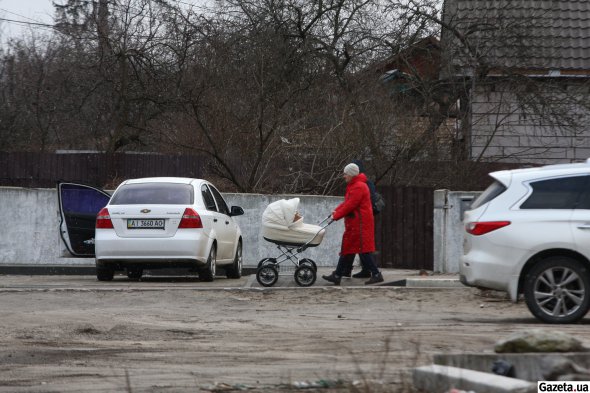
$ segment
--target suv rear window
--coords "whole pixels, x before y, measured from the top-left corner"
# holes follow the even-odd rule
[[[498,181],[494,181],[473,203],[471,206],[471,209],[475,209],[487,203],[495,198],[504,192],[507,188],[503,184]]]
[[[193,203],[193,187],[188,184],[162,183],[142,183],[138,184],[128,184],[121,187],[113,196],[109,205],[123,205],[146,204],[160,204],[187,205]]]
[[[533,190],[529,198],[519,207],[522,209],[575,209],[582,194],[586,189],[588,182],[588,176],[576,176],[570,177],[538,181],[529,183]]]

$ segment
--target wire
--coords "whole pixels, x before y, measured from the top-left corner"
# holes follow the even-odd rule
[[[53,25],[36,22],[29,22],[16,20],[4,18],[0,18],[0,21],[3,21],[11,23],[15,23],[24,25],[35,26],[45,28],[49,28],[53,29],[56,27]]]
[[[33,21],[33,22],[42,23],[41,21],[34,19],[28,17],[5,9],[4,8],[0,8],[0,11],[3,11],[10,14],[17,16]]]

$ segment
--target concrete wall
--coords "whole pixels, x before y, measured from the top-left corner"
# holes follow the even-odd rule
[[[482,192],[435,190],[434,197],[433,240],[434,267],[433,271],[443,273],[459,273],[459,260],[463,252],[464,224],[462,223],[463,213],[468,210],[471,204]]]
[[[94,258],[70,258],[59,234],[58,226],[60,221],[56,189],[36,189],[0,187],[0,216],[3,224],[0,233],[0,265],[29,265],[33,264],[46,265],[81,265],[94,264]],[[244,246],[244,266],[256,266],[259,260],[265,257],[274,257],[279,255],[275,245],[264,240],[260,235],[260,224],[263,211],[269,203],[279,199],[294,197],[275,195],[271,196],[254,194],[223,194],[229,205],[241,206],[246,214],[235,218],[243,232]],[[336,266],[344,222],[338,221],[328,227],[323,242],[317,247],[308,249],[302,255],[314,259],[319,266]],[[304,216],[304,222],[316,224],[329,215],[332,211],[343,199],[338,197],[298,196],[302,199],[299,210]]]
[[[0,232],[0,265],[84,265],[93,264],[94,260],[90,258],[74,258],[70,257],[59,235],[58,226],[60,221],[56,189],[36,189],[0,187],[0,216],[4,220]],[[461,221],[463,213],[480,192],[455,192],[447,190],[436,190],[434,197],[434,272],[455,273],[459,271],[459,259],[462,254],[464,229]],[[294,196],[247,194],[223,194],[229,205],[241,206],[246,211],[244,215],[235,218],[243,232],[244,244],[244,265],[249,267],[256,266],[259,260],[265,257],[275,257],[279,255],[275,245],[264,240],[260,235],[260,224],[263,210],[272,202],[282,198],[289,198]],[[318,266],[336,266],[343,228],[341,220],[329,226],[321,246],[306,250],[303,255],[315,260]],[[339,197],[299,196],[301,198],[300,211],[304,216],[304,221],[313,224],[318,223],[330,214],[333,209],[343,200]]]

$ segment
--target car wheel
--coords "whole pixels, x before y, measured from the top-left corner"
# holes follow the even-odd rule
[[[216,246],[217,245],[213,244],[210,251],[206,266],[199,271],[199,278],[203,281],[209,282],[213,281],[216,273]]]
[[[113,269],[105,268],[96,268],[96,273],[98,281],[109,281],[113,280],[114,276],[114,271]]]
[[[524,287],[524,293],[526,304],[533,315],[540,320],[547,323],[573,323],[584,317],[590,306],[590,281],[588,277],[589,272],[586,265],[575,259],[563,256],[545,258],[537,263],[529,272],[525,278]]]
[[[142,277],[143,271],[143,269],[139,268],[133,268],[131,269],[127,269],[127,275],[130,280],[138,280]]]
[[[226,277],[233,279],[237,279],[241,277],[242,273],[242,244],[240,240],[237,246],[235,255],[233,263],[231,267],[226,268]]]

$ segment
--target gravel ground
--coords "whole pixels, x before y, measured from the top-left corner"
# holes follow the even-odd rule
[[[442,352],[474,352],[491,351],[495,342],[513,332],[537,328],[557,329],[573,335],[585,342],[590,342],[587,320],[580,324],[554,327],[533,320],[524,303],[512,304],[501,294],[469,288],[428,289],[387,287],[371,288],[364,287],[260,288],[224,288],[223,281],[214,286],[189,280],[177,282],[164,279],[137,283],[120,280],[100,285],[86,277],[20,277],[0,276],[0,392],[188,392],[211,391],[300,391],[311,384],[329,387],[303,390],[307,391],[410,391],[409,371],[413,366],[430,364],[432,354]]]

